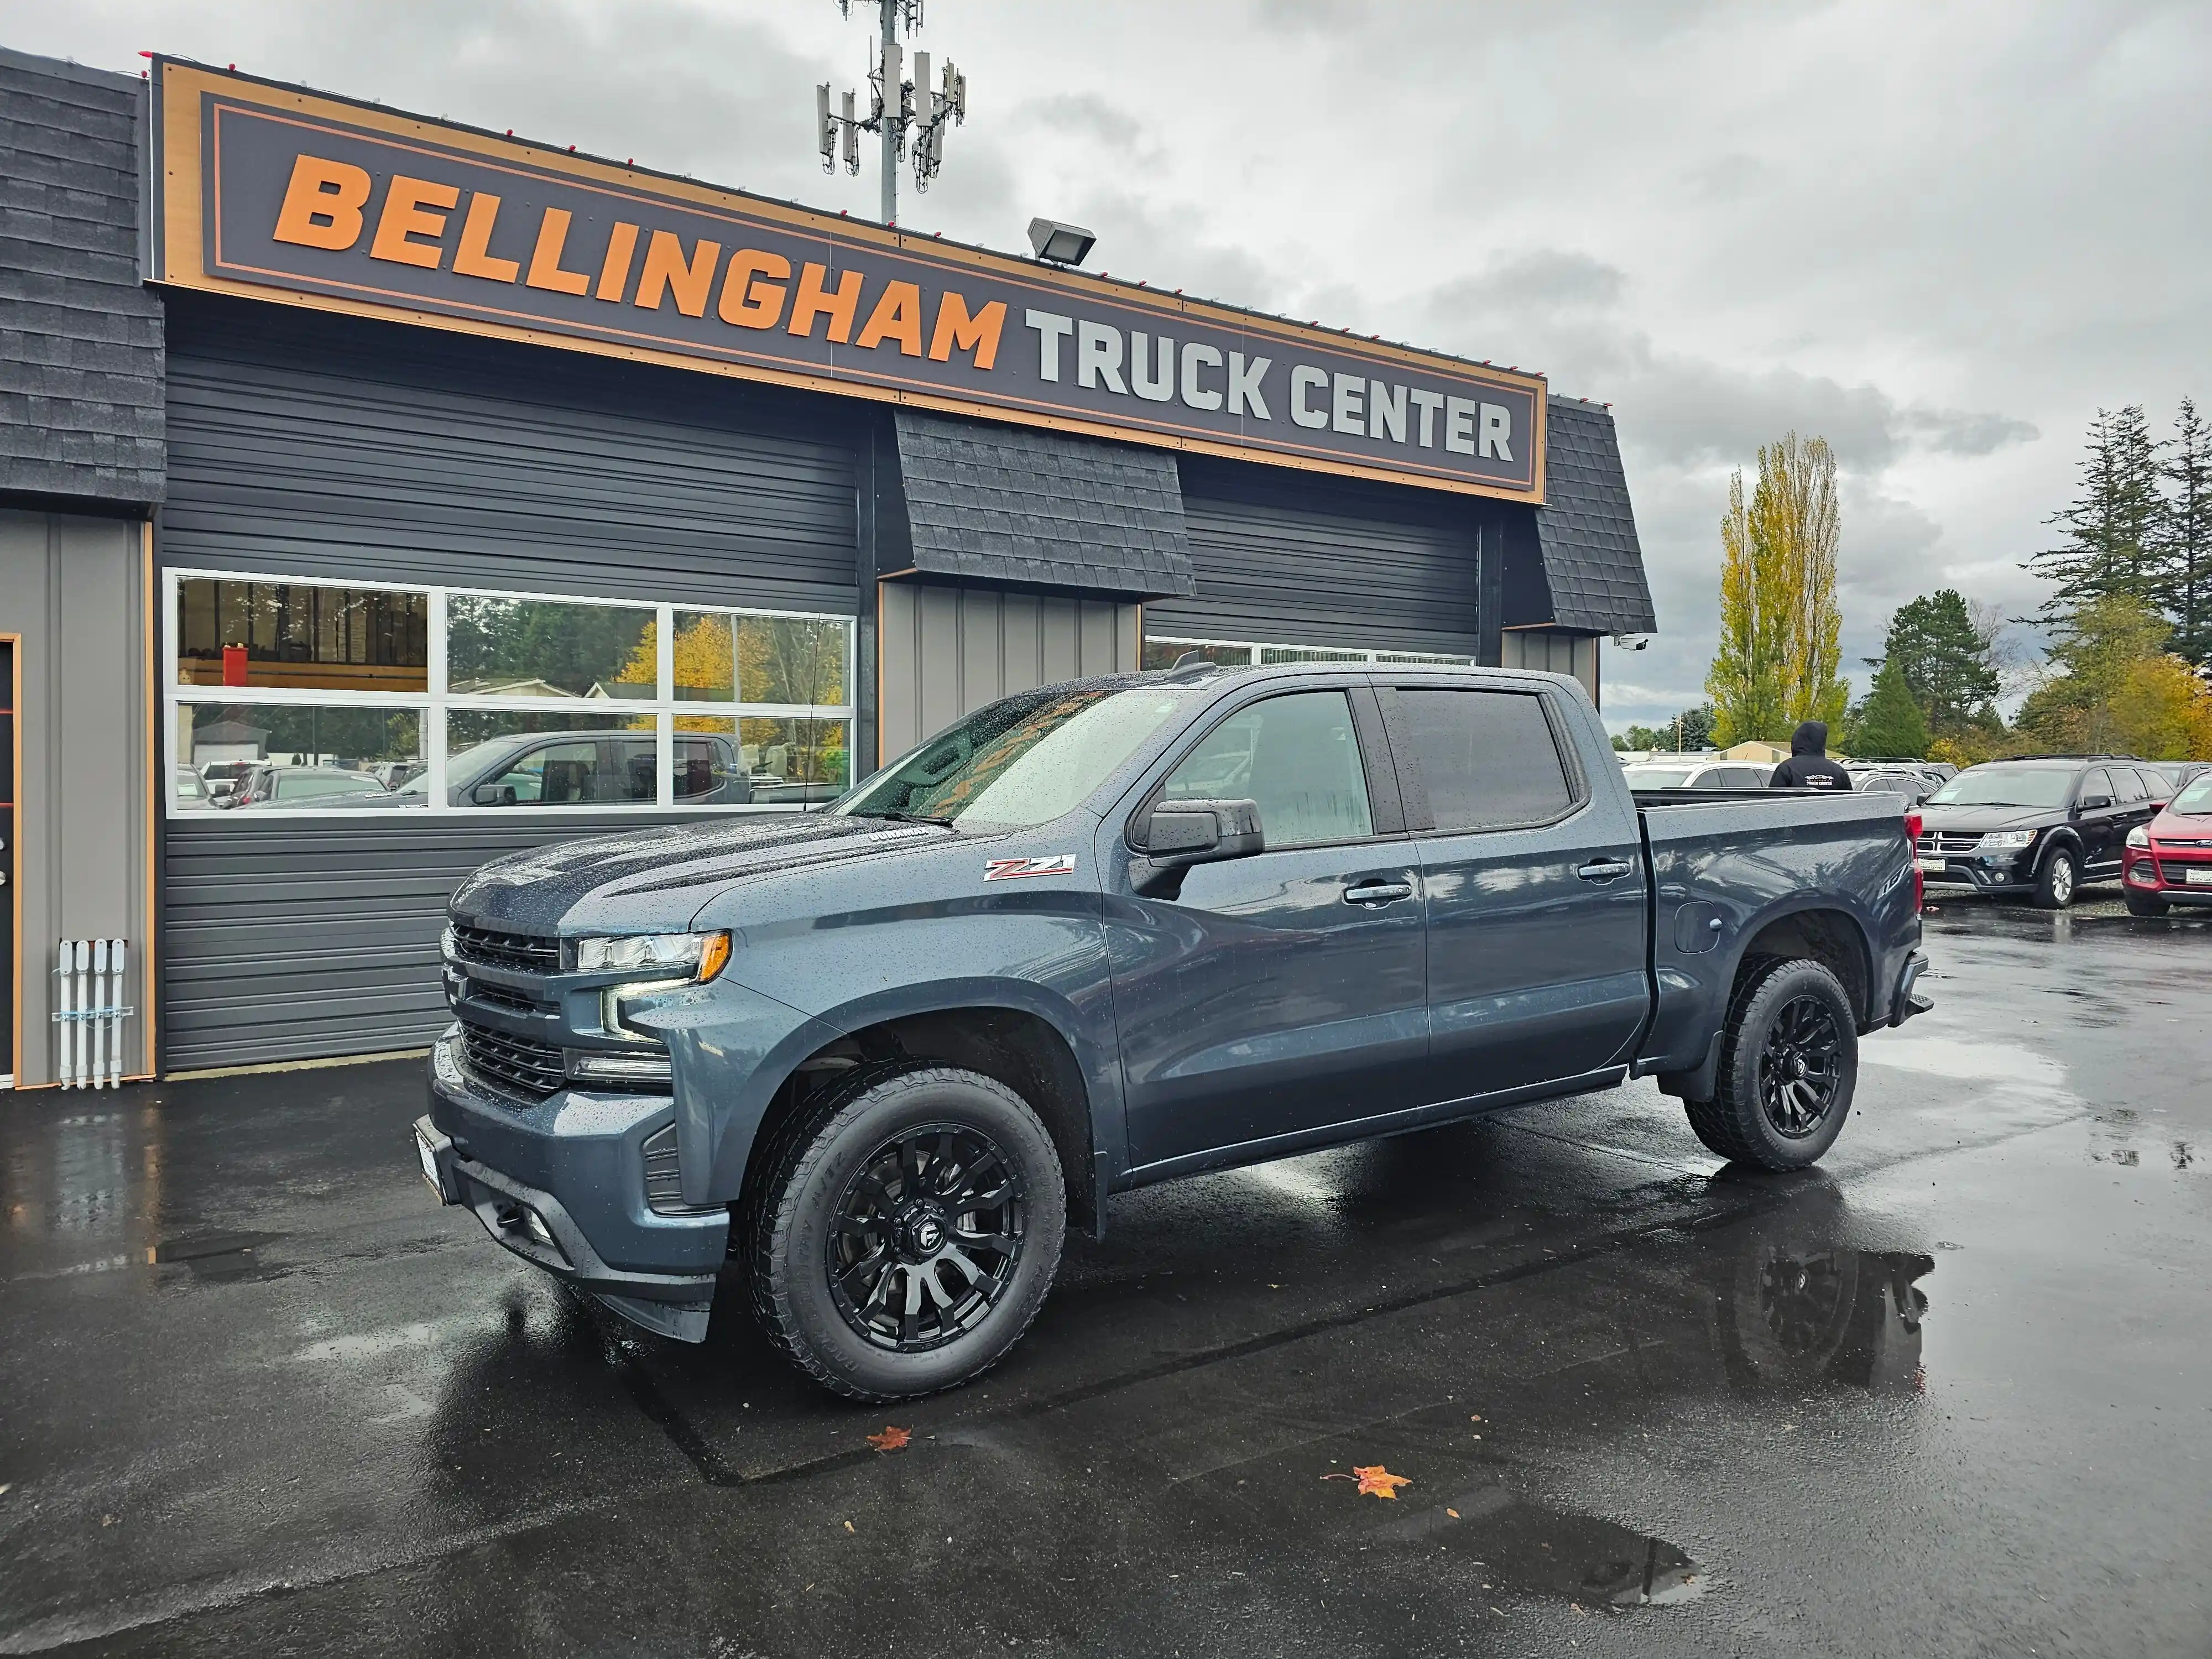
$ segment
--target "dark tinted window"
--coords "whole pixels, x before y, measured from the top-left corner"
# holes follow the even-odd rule
[[[1572,803],[1568,779],[1538,696],[1500,691],[1407,689],[1398,693],[1405,708],[1416,757],[1425,781],[1436,828],[1446,830],[1484,830],[1547,821],[1562,815]]]
[[[2113,767],[2109,769],[2116,785],[2115,799],[2122,804],[2133,804],[2149,799],[2154,792],[2154,786],[2148,775],[2133,768]]]
[[[2116,792],[2109,775],[2103,768],[2089,770],[2083,777],[2075,796],[2077,802],[2096,797],[2114,798]]]

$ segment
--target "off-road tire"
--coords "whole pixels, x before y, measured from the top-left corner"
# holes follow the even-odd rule
[[[1856,1073],[1856,1027],[1850,998],[1836,975],[1821,963],[1802,958],[1758,958],[1747,964],[1730,997],[1712,1100],[1684,1102],[1689,1123],[1700,1142],[1718,1156],[1765,1170],[1781,1171],[1808,1167],[1821,1157],[1839,1134],[1850,1108]],[[1815,1127],[1802,1135],[1787,1135],[1771,1121],[1761,1103],[1762,1053],[1784,1011],[1808,996],[1826,1006],[1838,1040],[1838,1073],[1832,1097]]]
[[[754,1313],[766,1335],[796,1366],[834,1393],[860,1401],[886,1401],[925,1395],[970,1381],[996,1364],[1023,1337],[1051,1288],[1065,1237],[1066,1198],[1062,1169],[1050,1135],[1034,1111],[1011,1088],[978,1073],[952,1067],[918,1066],[857,1072],[786,1123],[767,1152],[757,1199],[742,1210]],[[872,1346],[838,1309],[830,1287],[827,1249],[835,1209],[855,1171],[890,1138],[918,1124],[969,1125],[986,1137],[1019,1175],[1024,1194],[1023,1241],[1008,1284],[980,1322],[938,1347],[915,1353]]]
[[[2031,900],[2035,907],[2045,909],[2063,909],[2071,904],[2080,884],[2080,866],[2077,854],[2069,848],[2062,846],[2052,848],[2043,860],[2037,876]]]
[[[2171,909],[2170,901],[2152,895],[2141,893],[2130,887],[2124,890],[2124,902],[2129,911],[2136,916],[2156,917],[2167,915]]]

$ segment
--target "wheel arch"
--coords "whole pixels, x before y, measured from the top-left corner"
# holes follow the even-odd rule
[[[1866,922],[1848,908],[1813,902],[1763,917],[1743,939],[1729,978],[1730,1000],[1755,962],[1763,957],[1814,960],[1828,968],[1843,984],[1857,1024],[1863,1030],[1870,1018],[1875,982],[1875,952]]]
[[[868,1000],[822,1017],[840,1035],[797,1060],[775,1091],[753,1139],[738,1197],[741,1207],[757,1194],[779,1139],[779,1130],[855,1067],[950,1066],[994,1079],[1018,1094],[1042,1119],[1061,1161],[1071,1223],[1097,1231],[1101,1215],[1099,1092],[1084,1060],[1079,1024],[1054,1017],[1047,997],[1010,995],[1001,989],[910,1005]]]

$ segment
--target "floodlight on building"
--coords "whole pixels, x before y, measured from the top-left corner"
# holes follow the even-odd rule
[[[1073,266],[1081,264],[1095,245],[1096,234],[1081,227],[1038,217],[1031,219],[1027,231],[1037,259]]]

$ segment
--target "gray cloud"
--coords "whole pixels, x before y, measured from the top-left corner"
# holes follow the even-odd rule
[[[1342,0],[932,1],[920,46],[957,58],[971,76],[970,118],[927,198],[902,185],[905,222],[1017,250],[1032,213],[1073,219],[1101,232],[1095,265],[1169,287],[1547,372],[1554,388],[1614,404],[1663,630],[1646,653],[1613,659],[1608,719],[1659,717],[1698,694],[1713,641],[1717,533],[1729,472],[1789,428],[1829,437],[1845,473],[1844,575],[1847,652],[1871,652],[1894,605],[1946,581],[2021,615],[2040,595],[2020,566],[2072,487],[2080,434],[2096,408],[2142,400],[2161,418],[2212,364],[2212,217],[2191,210],[2212,166],[2212,9],[2197,0],[2016,0],[2001,15],[1903,0],[1778,8],[1742,0],[1624,0],[1561,7]],[[131,71],[150,46],[858,214],[875,210],[877,179],[821,175],[810,137],[813,84],[862,82],[868,29],[818,0],[0,0],[0,41]]]

